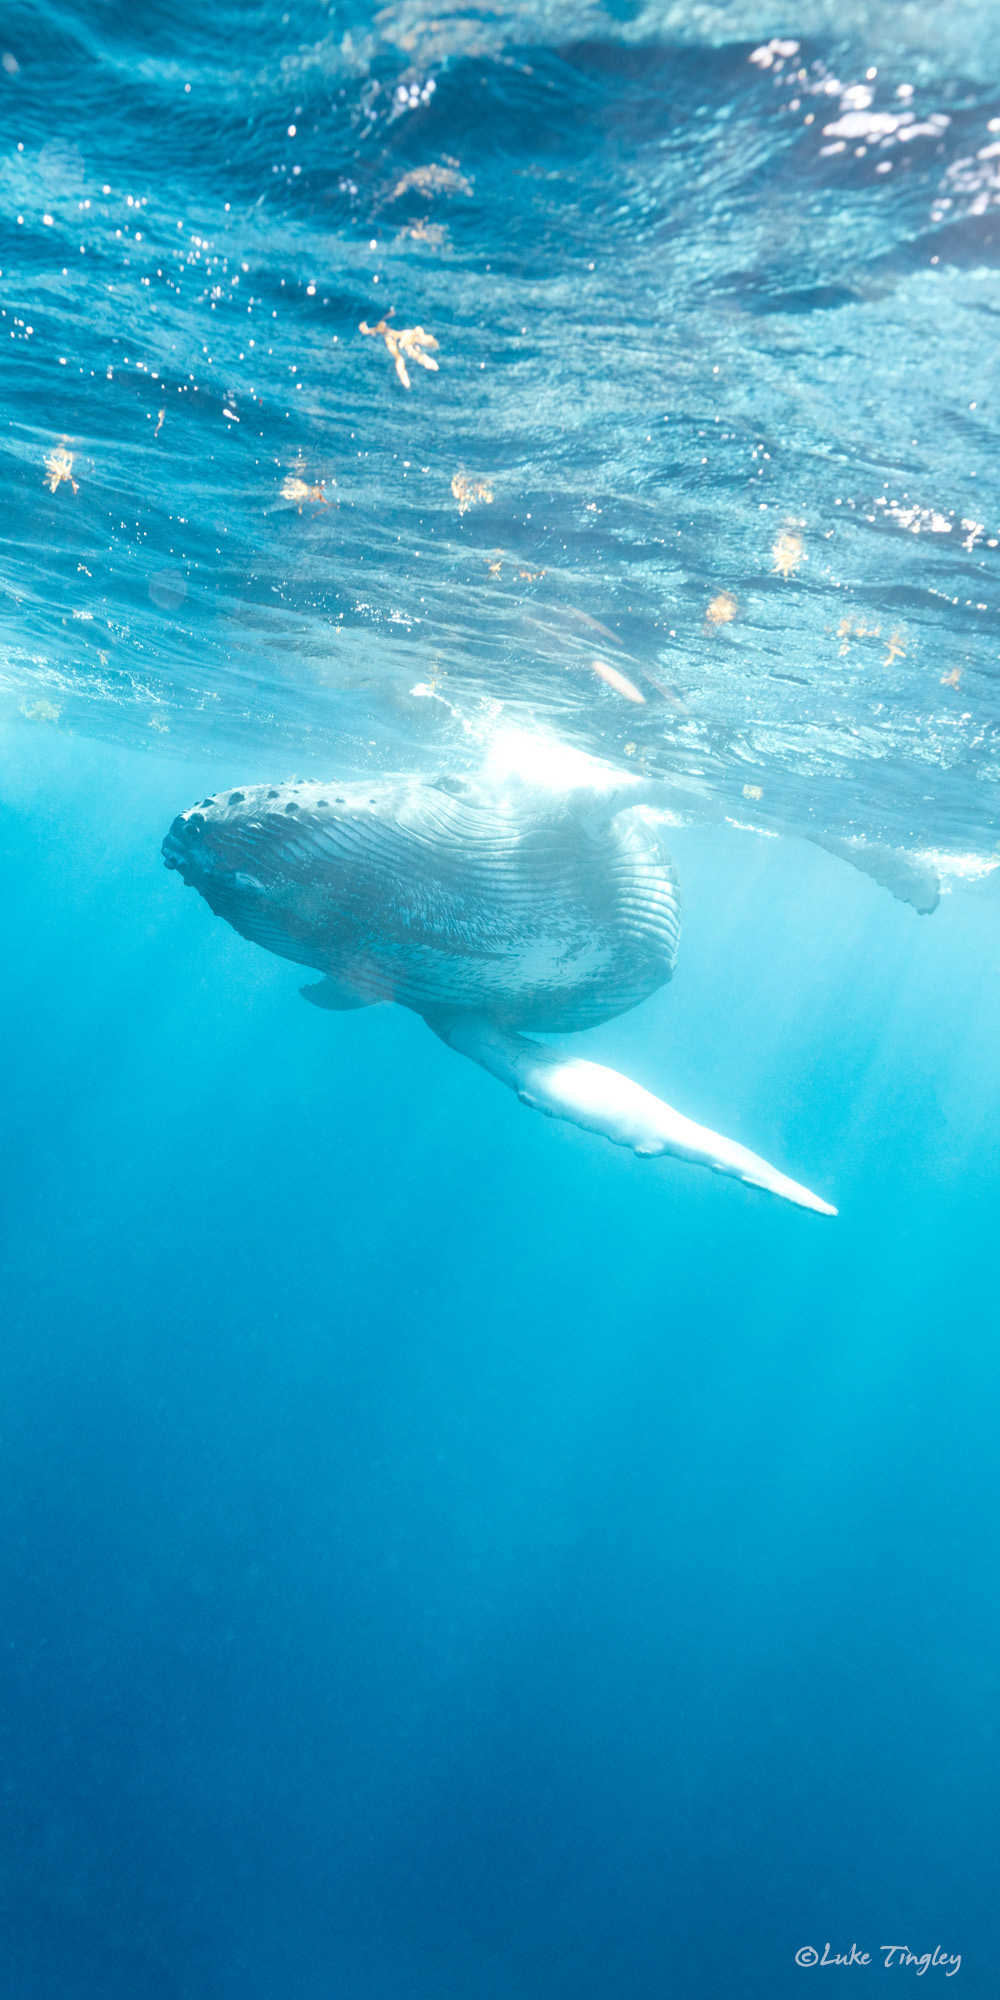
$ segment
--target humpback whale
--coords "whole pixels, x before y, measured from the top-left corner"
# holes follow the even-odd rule
[[[476,777],[399,775],[343,783],[304,781],[223,791],[178,816],[163,842],[163,859],[243,936],[322,975],[300,991],[311,1004],[336,1011],[395,1001],[419,1013],[442,1040],[514,1090],[524,1104],[650,1156],[670,1153],[825,1215],[837,1210],[741,1145],[702,1127],[617,1071],[544,1045],[530,1031],[571,1032],[610,1020],[639,1004],[671,978],[677,954],[681,908],[678,875],[664,839],[663,819],[633,779],[553,787],[486,774]]]

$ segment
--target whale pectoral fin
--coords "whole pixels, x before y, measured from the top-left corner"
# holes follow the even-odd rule
[[[920,914],[932,914],[939,905],[941,894],[941,879],[933,864],[920,856],[900,849],[851,837],[840,838],[830,835],[811,835],[814,844],[843,860],[887,890],[898,900],[907,903]]]
[[[303,998],[319,1008],[336,1011],[344,1011],[360,1009],[372,1003],[356,994],[350,987],[330,977],[326,977],[319,982],[299,989]]]
[[[818,1214],[835,1215],[837,1210],[738,1143],[696,1124],[626,1077],[602,1065],[562,1054],[526,1037],[502,1029],[482,1015],[427,1015],[428,1025],[451,1047],[479,1064],[516,1093],[529,1107],[574,1123],[615,1143],[630,1146],[639,1156],[672,1155],[762,1189]]]

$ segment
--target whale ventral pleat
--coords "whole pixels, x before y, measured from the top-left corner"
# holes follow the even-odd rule
[[[448,771],[431,779],[400,774],[348,783],[341,795],[315,780],[220,794],[199,826],[173,829],[164,847],[191,883],[242,936],[324,975],[334,983],[308,996],[311,1005],[340,1008],[393,999],[420,1012],[438,1007],[480,1011],[511,1024],[569,1031],[608,1020],[645,999],[671,977],[681,921],[676,875],[657,826],[626,807],[634,792],[600,793],[590,815],[591,792],[512,786]]]

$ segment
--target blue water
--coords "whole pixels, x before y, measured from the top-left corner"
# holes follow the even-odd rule
[[[13,1999],[754,2000],[923,1980],[993,2000],[999,1968],[996,1195],[1000,1123],[998,814],[1000,71],[992,6],[567,4],[120,8],[42,0],[4,13],[0,73],[0,844],[5,914],[0,1493],[0,1981]],[[665,780],[686,907],[680,964],[670,987],[577,1044],[772,1159],[839,1205],[829,1223],[673,1161],[646,1162],[526,1110],[399,1007],[328,1016],[300,1003],[301,971],[241,940],[161,867],[158,845],[175,812],[225,785],[289,775],[473,768],[515,739],[552,761],[566,745]],[[815,842],[877,839],[933,871],[945,893],[924,917]],[[379,319],[437,340],[399,380]],[[803,1967],[794,1954],[855,1945],[869,1965]]]

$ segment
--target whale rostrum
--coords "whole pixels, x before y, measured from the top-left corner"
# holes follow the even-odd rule
[[[323,975],[301,991],[313,1004],[336,1011],[395,1001],[421,1014],[440,1039],[513,1089],[523,1103],[646,1155],[672,1154],[829,1216],[836,1210],[738,1143],[705,1129],[611,1068],[547,1047],[524,1030],[571,1032],[609,1020],[636,1006],[671,978],[680,932],[680,888],[660,815],[629,780],[554,788],[487,778],[402,776],[357,781],[254,786],[220,793],[177,817],[163,843],[164,860],[244,937]]]

